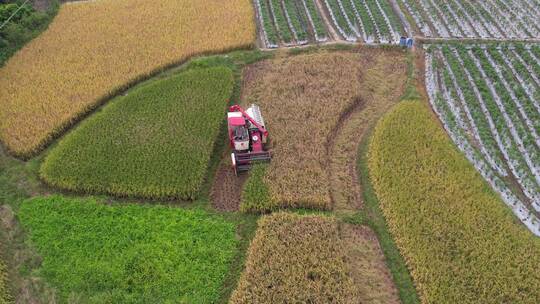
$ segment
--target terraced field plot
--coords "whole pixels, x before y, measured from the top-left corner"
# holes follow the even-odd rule
[[[367,228],[340,224],[335,218],[320,216],[303,216],[286,213],[275,213],[259,219],[259,227],[250,247],[246,264],[246,269],[230,301],[231,304],[252,303],[400,303],[396,293],[376,239],[371,231]]]
[[[373,122],[393,103],[398,101],[406,80],[406,66],[404,53],[398,50],[382,52],[378,49],[365,47],[355,52],[322,52],[260,62],[246,69],[243,96],[245,103],[257,103],[263,111],[268,128],[271,132],[271,142],[273,157],[271,165],[253,169],[244,189],[241,209],[245,211],[266,211],[289,207],[296,208],[332,209],[337,204],[357,204],[345,189],[349,190],[349,184],[342,181],[348,179],[349,164],[354,163],[356,147],[366,128]],[[363,112],[356,137],[341,133],[343,122],[358,112]],[[343,143],[342,138],[350,138],[350,143]]]
[[[440,1],[434,0],[398,0],[403,10],[409,14],[419,30],[426,37],[455,38],[486,38],[509,39],[540,39],[540,2],[533,0],[489,0],[485,1],[459,0]]]
[[[375,129],[369,150],[369,166],[371,179],[389,228],[406,262],[423,303],[476,304],[511,303],[534,304],[540,300],[540,274],[537,267],[540,262],[540,240],[519,223],[497,194],[493,192],[465,157],[456,149],[426,104],[420,101],[400,103],[381,120]]]
[[[86,303],[215,303],[219,300],[221,288],[237,250],[236,227],[233,223],[199,209],[186,210],[179,208],[133,205],[109,206],[93,199],[70,199],[59,196],[33,198],[24,202],[18,216],[29,237],[29,243],[36,247],[43,260],[38,275],[46,278],[49,284],[58,290],[58,302],[65,303],[75,301]]]
[[[64,4],[48,29],[12,57],[0,71],[0,139],[12,154],[24,158],[33,156],[74,123],[103,102],[129,86],[169,66],[180,63],[195,55],[222,52],[232,49],[251,47],[256,39],[253,8],[250,0],[165,0],[158,3],[142,0],[103,0]]]
[[[481,46],[471,48],[442,46],[429,48],[426,60],[426,81],[432,105],[453,140],[475,166],[493,188],[498,192],[520,220],[535,234],[540,236],[540,105],[538,101],[540,96],[540,46],[522,45]]]
[[[400,20],[388,0],[254,0],[257,8],[259,23],[263,42],[266,47],[272,48],[283,46],[301,45],[309,43],[320,43],[334,40],[359,41],[369,43],[398,43],[401,35],[405,34]]]
[[[64,189],[88,193],[105,193],[121,196],[132,196],[157,199],[166,199],[170,198],[189,200],[196,199],[207,172],[208,165],[225,114],[225,110],[233,90],[234,81],[232,71],[225,67],[189,69],[167,79],[156,81],[135,89],[126,96],[122,96],[112,101],[98,113],[86,120],[77,128],[63,139],[47,156],[41,166],[40,175],[50,185]]]

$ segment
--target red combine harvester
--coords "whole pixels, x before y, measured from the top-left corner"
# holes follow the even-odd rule
[[[252,164],[256,162],[269,162],[271,158],[270,152],[266,150],[266,145],[268,137],[268,132],[265,127],[264,121],[258,106],[253,104],[245,111],[238,105],[234,105],[229,108],[228,117],[228,130],[230,142],[232,150],[231,156],[232,164],[236,174],[250,169]]]

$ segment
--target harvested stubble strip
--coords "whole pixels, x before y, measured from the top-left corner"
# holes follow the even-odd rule
[[[158,2],[142,0],[101,0],[62,5],[58,14],[47,30],[12,57],[0,71],[0,139],[14,155],[26,158],[38,152],[54,138],[103,101],[129,85],[148,77],[155,72],[199,54],[222,52],[227,50],[252,46],[255,36],[255,26],[253,20],[253,9],[251,0],[163,0]]]
[[[40,176],[50,185],[68,190],[93,193],[106,193],[122,196],[132,196],[156,199],[176,198],[183,199],[195,199],[204,180],[211,155],[225,112],[227,101],[232,93],[234,81],[231,69],[223,67],[188,70],[167,79],[157,81],[138,88],[128,94],[113,101],[66,136],[50,153],[45,159],[40,170]]]
[[[540,273],[537,268],[540,263],[540,240],[527,230],[482,179],[465,157],[456,149],[425,104],[416,101],[401,103],[381,120],[375,130],[369,150],[369,167],[374,187],[390,230],[407,263],[423,303],[487,303],[516,303],[531,304],[540,302]]]

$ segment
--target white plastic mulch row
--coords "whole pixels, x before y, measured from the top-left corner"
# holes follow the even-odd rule
[[[450,125],[448,118],[442,110],[438,106],[436,101],[438,84],[432,68],[432,61],[433,59],[431,54],[426,54],[426,85],[431,105],[443,124],[444,127],[451,138],[474,166],[477,170],[492,187],[502,198],[505,203],[511,208],[513,212],[531,232],[537,236],[540,236],[540,220],[529,210],[525,204],[521,201],[506,187],[504,183],[497,175],[493,173],[488,165],[486,165],[483,159],[479,157],[475,150],[460,130],[457,130]]]

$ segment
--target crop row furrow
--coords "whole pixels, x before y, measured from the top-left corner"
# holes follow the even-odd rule
[[[518,147],[519,151],[523,156],[537,183],[540,184],[540,170],[537,156],[536,149],[530,141],[529,136],[517,114],[513,112],[508,112],[505,104],[510,108],[512,108],[508,99],[508,93],[502,90],[499,83],[493,83],[490,76],[487,73],[493,74],[494,72],[490,66],[483,62],[477,57],[479,53],[475,55],[471,49],[468,53],[472,58],[475,65],[484,79],[492,95],[493,99],[497,105],[500,111],[505,123]],[[503,101],[500,94],[502,94],[507,102]]]
[[[427,16],[431,23],[434,27],[438,34],[440,36],[444,38],[449,38],[450,34],[447,29],[445,25],[440,22],[439,23],[439,19],[433,16],[437,16],[437,12],[432,8],[432,10],[428,9],[428,5],[425,0],[420,0],[419,3],[422,8],[424,12]]]
[[[398,43],[400,39],[400,34],[398,33],[398,29],[393,27],[393,25],[384,9],[383,8],[379,0],[375,0],[375,2],[378,8],[380,13],[384,19],[386,25],[389,30],[389,34],[392,38],[393,42]],[[382,0],[385,1],[387,0]]]
[[[292,0],[281,0],[281,5],[288,24],[292,32],[294,37],[298,44],[302,45],[308,42],[307,38],[307,34],[305,30],[305,25],[302,25],[300,18],[295,9],[294,4]]]
[[[451,81],[451,85],[458,95],[461,106],[463,108],[471,127],[471,131],[474,138],[479,144],[480,151],[494,170],[500,175],[504,177],[508,175],[507,171],[504,169],[504,165],[501,159],[497,155],[496,143],[493,140],[489,133],[487,124],[481,113],[476,112],[474,116],[468,103],[473,96],[469,94],[467,99],[464,93],[458,82],[458,81],[445,56],[440,56],[445,69],[448,74]],[[483,129],[482,136],[477,125],[476,121],[481,121],[480,125]]]
[[[336,1],[338,0],[324,0],[325,5],[336,28],[343,37],[348,41],[353,42],[357,40],[351,31],[351,28],[349,27],[350,21],[347,21],[340,8],[340,5]]]
[[[386,42],[386,37],[383,36],[383,33],[378,23],[377,23],[372,11],[369,5],[369,1],[363,0],[362,1],[363,5],[371,23],[374,27],[376,35],[378,40],[382,42]]]
[[[272,48],[277,48],[278,46],[277,38],[277,34],[272,24],[272,21],[268,9],[266,0],[256,0],[256,2],[261,30],[263,34],[263,40],[267,47]]]
[[[281,9],[280,0],[269,0],[269,4],[271,13],[273,17],[274,24],[283,42],[286,46],[293,46],[293,34],[289,28],[286,17]]]
[[[487,82],[485,81],[486,77],[482,75],[479,69],[473,69],[475,63],[472,57],[467,54],[464,50],[459,50],[453,49],[453,53],[455,57],[459,62],[462,70],[466,76],[475,94],[481,109],[488,122],[491,131],[512,173],[516,178],[527,198],[540,207],[537,185],[531,177],[528,163],[523,158],[523,153],[515,146],[510,138],[511,135],[505,125],[500,109],[494,103],[492,95],[490,95]],[[474,72],[474,76],[470,73]]]
[[[477,35],[476,34],[468,20],[464,14],[460,11],[458,6],[456,6],[454,1],[450,1],[446,3],[447,10],[453,18],[454,22],[459,26],[466,37],[471,38],[475,37]]]
[[[417,7],[415,2],[410,0],[402,0],[401,2],[405,7],[408,12],[412,17],[416,23],[416,24],[422,33],[423,34],[427,37],[432,37],[433,35],[429,26],[422,16]]]
[[[514,22],[517,22],[520,29],[521,29],[530,37],[538,37],[539,33],[538,25],[534,18],[531,19],[530,12],[525,9],[526,4],[522,1],[506,1],[496,0],[496,3],[502,7],[502,10],[507,12]]]
[[[351,8],[354,13],[355,18],[360,28],[361,33],[363,41],[367,43],[373,43],[374,41],[373,37],[369,36],[366,30],[366,24],[364,23],[354,0],[342,0],[347,3],[351,6]]]
[[[488,61],[491,65],[495,71],[498,77],[496,81],[500,81],[508,93],[511,100],[514,104],[529,130],[535,141],[537,146],[540,148],[540,138],[533,123],[529,117],[527,113],[528,109],[525,108],[526,103],[515,95],[514,90],[519,88],[515,85],[512,87],[507,81],[508,77],[503,76],[504,66],[507,65],[511,68],[511,64],[503,57],[498,57],[497,59],[504,61],[496,63],[494,59],[490,53],[486,50],[484,50],[484,54]],[[512,70],[513,76],[517,76],[517,72],[514,70]],[[530,111],[531,115],[535,112],[531,112]]]
[[[438,86],[432,67],[432,63],[433,59],[431,54],[426,54],[426,84],[430,102],[434,110],[440,119],[444,127],[451,138],[458,147],[475,168],[490,185],[502,198],[505,203],[511,208],[513,212],[531,232],[540,237],[540,221],[515,194],[510,191],[503,182],[491,169],[470,143],[466,137],[456,124],[454,114],[444,101],[437,95],[435,91]]]
[[[316,42],[324,42],[328,40],[326,34],[326,30],[324,26],[324,23],[314,3],[315,0],[301,0],[306,13],[308,19],[313,29],[314,34]]]
[[[455,20],[448,20],[451,19],[446,17],[450,14],[448,14],[448,9],[446,9],[444,13],[441,9],[442,5],[437,3],[433,0],[427,0],[429,5],[432,7],[432,11],[441,21],[446,27],[446,28],[450,30],[452,36],[455,37],[460,37],[464,36],[460,28],[456,23]]]

